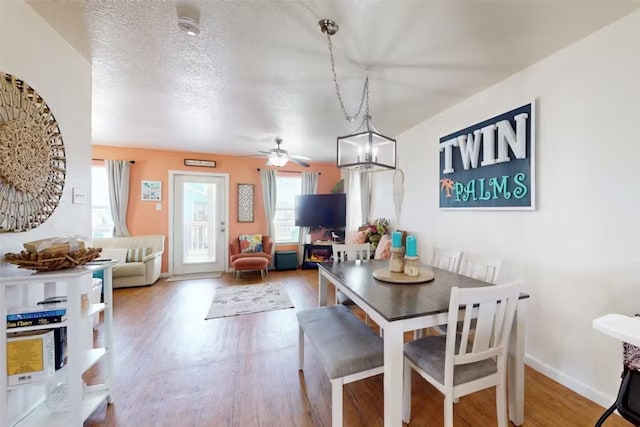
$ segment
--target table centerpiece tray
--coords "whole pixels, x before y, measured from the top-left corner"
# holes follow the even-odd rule
[[[434,280],[435,276],[433,270],[421,267],[419,276],[409,276],[403,273],[391,272],[389,268],[379,268],[373,272],[373,277],[378,280],[389,283],[400,284],[415,284],[428,282]]]

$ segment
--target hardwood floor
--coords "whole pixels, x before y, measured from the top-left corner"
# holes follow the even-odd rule
[[[296,308],[218,319],[204,320],[217,287],[261,282],[259,274],[245,273],[241,281],[234,281],[231,274],[224,274],[222,278],[172,282],[161,280],[151,287],[119,289],[114,292],[115,402],[112,406],[101,405],[87,421],[84,426],[201,426],[266,427],[331,426],[330,384],[310,347],[306,354],[304,375],[297,370],[297,325],[295,310],[317,306],[317,270],[299,270],[283,272],[270,272],[266,280],[283,283]],[[604,409],[531,369],[526,368],[525,426],[592,426]],[[345,385],[344,426],[383,426],[383,386],[382,375]],[[443,396],[415,374],[412,386],[412,426],[441,426],[443,422]],[[490,389],[462,398],[454,408],[455,426],[496,426],[494,389]],[[623,427],[632,425],[615,415],[606,423],[607,427]],[[98,365],[85,377],[88,383],[102,374]],[[101,340],[99,328],[95,340]]]

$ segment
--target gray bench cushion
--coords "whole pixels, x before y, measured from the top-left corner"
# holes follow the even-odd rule
[[[341,305],[331,305],[300,311],[296,314],[300,326],[307,336],[330,379],[340,378],[345,376],[383,366],[383,340],[360,320],[347,308]]]
[[[404,352],[406,357],[417,366],[430,375],[439,382],[444,384],[445,349],[446,341],[446,336],[429,336],[418,340],[410,342],[404,345]],[[461,365],[454,366],[454,385],[465,383],[491,374],[497,372],[496,361],[487,359],[483,361]],[[455,348],[459,347],[458,341]]]

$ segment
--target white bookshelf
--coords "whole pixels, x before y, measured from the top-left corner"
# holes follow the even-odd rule
[[[80,427],[102,402],[113,403],[112,377],[113,373],[113,328],[112,267],[116,262],[111,262],[48,273],[32,273],[7,264],[0,265],[0,382],[0,426],[15,426]],[[8,387],[6,351],[7,333],[67,327],[67,364],[54,376],[67,382],[67,411],[53,412],[46,403],[46,381],[53,381],[54,377],[38,382]],[[35,306],[36,302],[44,298],[61,295],[67,295],[67,320],[57,324],[7,329],[6,314],[11,308]],[[81,294],[90,294],[92,286],[92,271],[104,270],[103,287],[104,303],[90,304],[86,310],[81,310]],[[104,311],[104,324],[102,330],[104,337],[104,347],[93,347],[92,319],[94,315]],[[101,384],[87,386],[82,379],[83,374],[100,361],[104,373]]]

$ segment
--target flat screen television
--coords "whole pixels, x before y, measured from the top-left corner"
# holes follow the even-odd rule
[[[346,195],[343,193],[331,193],[327,194],[299,195],[295,197],[295,226],[336,228],[346,226]]]

